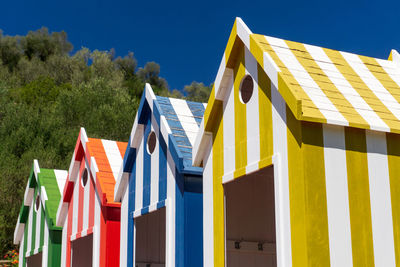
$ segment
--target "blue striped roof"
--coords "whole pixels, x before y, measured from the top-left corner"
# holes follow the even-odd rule
[[[159,126],[160,136],[165,143],[176,165],[178,171],[183,173],[197,175],[202,175],[202,168],[192,166],[192,151],[202,120],[205,110],[206,104],[178,99],[159,96],[155,96],[150,84],[146,84],[139,106],[132,129],[128,145],[123,162],[123,167],[118,176],[115,187],[114,194],[115,201],[121,201],[124,188],[128,185],[129,177],[133,167],[136,156],[136,149],[140,144],[143,139],[144,130],[143,126],[148,118],[149,112],[152,113]]]
[[[206,104],[178,99],[159,96],[156,96],[156,101],[160,108],[160,115],[163,115],[166,119],[178,148],[177,148],[183,156],[183,163],[184,167],[188,167],[192,166],[192,148],[204,114]]]

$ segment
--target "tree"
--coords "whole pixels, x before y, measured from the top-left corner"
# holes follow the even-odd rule
[[[193,81],[191,84],[184,87],[184,90],[187,94],[187,99],[192,101],[201,102],[207,102],[210,94],[211,93],[212,85],[208,86],[206,86],[202,83],[200,83]]]
[[[160,76],[160,66],[154,62],[149,62],[142,68],[138,68],[133,52],[121,57],[115,57],[115,51],[91,51],[85,47],[71,54],[72,47],[65,32],[49,32],[47,28],[31,31],[25,36],[4,36],[0,32],[0,256],[13,247],[12,238],[30,168],[34,159],[38,159],[41,166],[47,168],[68,169],[80,127],[84,127],[90,137],[127,141],[129,136],[145,83],[150,83],[157,94],[167,96],[183,98],[181,91],[176,90],[170,91],[166,80]],[[209,93],[209,88],[200,83],[193,83],[185,88],[187,99],[205,101]]]
[[[0,30],[0,57],[3,64],[4,65],[8,67],[9,71],[13,71],[14,69],[17,65],[22,55],[18,44],[19,38],[20,37],[11,37],[7,36],[3,38],[2,33]]]
[[[55,54],[60,55],[64,55],[68,53],[72,50],[73,46],[67,39],[67,34],[64,32],[55,32],[50,35],[46,27],[42,27],[42,28],[36,31],[30,31],[27,36],[21,39],[22,48],[24,51],[24,53],[30,61],[33,57],[38,57],[41,61],[46,61],[49,56]]]

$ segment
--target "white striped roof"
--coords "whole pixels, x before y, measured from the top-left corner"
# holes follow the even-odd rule
[[[237,18],[231,37],[237,35],[252,53],[281,93],[297,119],[301,120],[370,129],[379,131],[400,133],[400,55],[393,49],[388,60],[379,59],[285,40],[278,38],[257,34],[253,34],[240,18]],[[218,100],[219,82],[218,75],[222,78],[223,74],[218,74],[216,80],[215,95]],[[224,64],[227,59],[223,59]]]

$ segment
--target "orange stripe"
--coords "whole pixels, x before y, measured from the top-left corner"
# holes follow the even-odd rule
[[[114,192],[115,179],[112,173],[112,170],[107,156],[101,139],[89,138],[89,142],[87,143],[88,151],[95,159],[99,171],[96,176],[98,181],[96,185],[102,200],[104,199],[101,195],[105,194],[105,198],[107,202],[113,202]],[[117,146],[122,156],[125,147],[126,150],[127,143],[117,142]],[[107,186],[107,183],[111,183],[113,186]]]
[[[124,142],[116,142],[122,158],[124,158],[124,156],[127,146],[128,143]]]

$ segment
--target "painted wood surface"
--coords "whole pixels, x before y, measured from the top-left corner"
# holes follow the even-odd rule
[[[55,226],[57,209],[67,176],[67,171],[40,168],[37,160],[34,160],[27,184],[21,209],[14,234],[14,243],[19,245],[19,266],[23,266],[39,264],[38,266],[60,266],[61,254],[61,238],[62,228]]]
[[[89,236],[92,241],[91,257],[93,261],[93,266],[119,266],[120,222],[120,203],[114,202],[114,188],[118,173],[117,172],[121,167],[127,143],[113,141],[101,139],[88,138],[84,129],[81,127],[72,159],[62,199],[59,204],[57,214],[57,224],[63,226],[62,241],[62,253],[61,266],[71,266],[75,260],[73,250],[73,243]]]
[[[164,261],[166,266],[202,266],[202,184],[201,180],[202,168],[192,166],[192,155],[191,151],[202,117],[206,104],[192,102],[179,99],[155,96],[150,85],[147,84],[144,91],[138,111],[136,115],[124,161],[114,193],[116,201],[121,201],[123,208],[121,212],[121,232],[127,233],[127,237],[121,236],[121,248],[120,259],[122,266],[133,266],[143,259],[135,259],[135,253],[136,249],[140,236],[135,227],[135,222],[144,216],[165,208],[165,257]],[[156,139],[154,151],[150,153],[147,142],[149,135],[154,132]],[[192,249],[188,247],[189,243]]]
[[[396,152],[400,121],[397,115],[400,100],[395,92],[399,86],[400,68],[393,61],[376,59],[293,42],[266,36],[253,34],[239,17],[235,23],[225,51],[193,150],[193,162],[195,166],[203,165],[204,215],[204,261],[207,266],[225,266],[226,230],[224,222],[226,216],[223,185],[237,179],[245,179],[246,175],[270,165],[274,167],[274,180],[277,266],[392,266],[400,264],[398,215],[400,211],[397,203],[399,168],[395,165],[400,154]],[[245,76],[250,74],[254,81],[253,96],[246,105],[240,99],[240,86]]]

